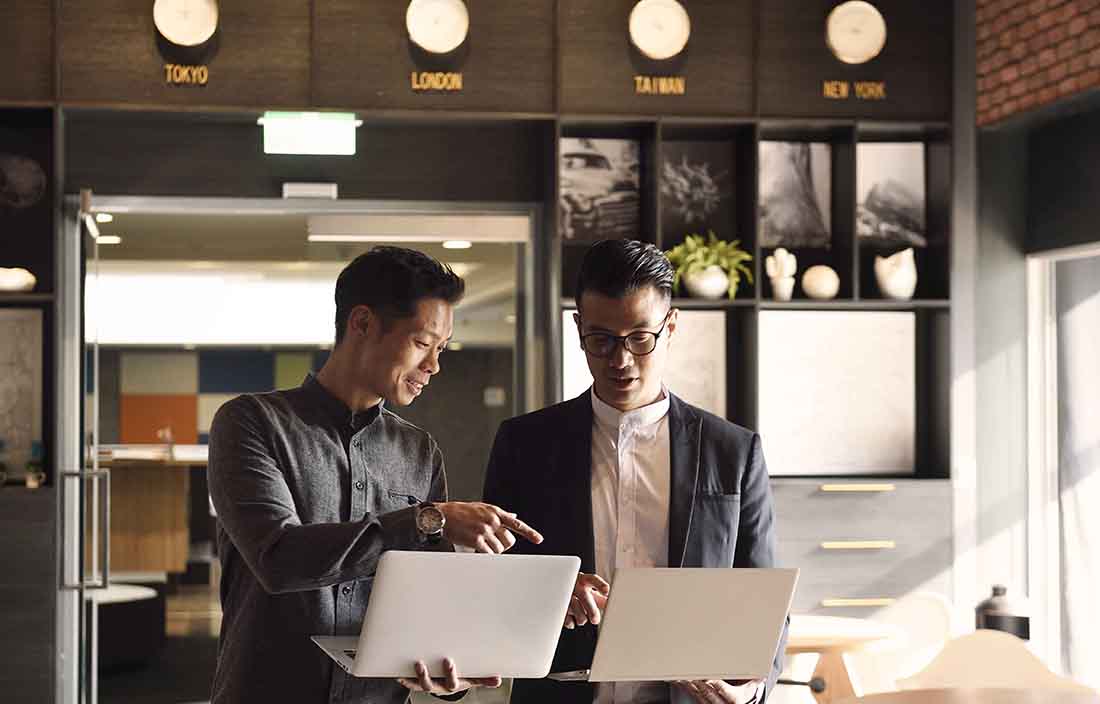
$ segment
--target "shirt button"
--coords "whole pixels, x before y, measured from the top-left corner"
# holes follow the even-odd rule
[[[356,449],[360,449],[360,451],[362,447],[362,443],[361,439],[357,439],[354,441],[354,445]]]
[[[358,490],[363,490],[364,488],[364,483],[361,481],[356,481],[355,484],[355,488]]]
[[[342,589],[343,594],[346,595],[350,595],[352,591],[352,586],[348,585],[345,585]]]

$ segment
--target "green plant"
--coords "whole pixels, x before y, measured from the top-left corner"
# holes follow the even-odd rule
[[[746,263],[752,260],[752,255],[739,247],[739,240],[727,242],[719,240],[713,231],[708,231],[708,239],[696,234],[689,234],[682,243],[667,251],[666,255],[675,269],[673,289],[678,294],[681,277],[703,270],[712,265],[717,265],[726,273],[729,279],[728,297],[734,298],[742,276],[751,284],[753,280],[753,273]]]

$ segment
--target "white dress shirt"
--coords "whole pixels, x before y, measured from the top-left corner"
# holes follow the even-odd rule
[[[592,433],[591,490],[596,573],[610,582],[617,567],[668,567],[670,486],[669,395],[663,388],[661,398],[650,405],[624,413],[601,401],[593,391],[591,395],[594,417]],[[668,686],[660,684],[605,683],[597,686],[596,704],[633,704],[665,700]]]

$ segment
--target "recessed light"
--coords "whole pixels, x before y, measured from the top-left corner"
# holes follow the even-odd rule
[[[121,243],[121,237],[116,235],[103,235],[96,237],[95,242],[100,245],[116,245]]]
[[[509,324],[515,324],[516,320],[516,316],[513,314],[508,314],[504,316],[504,321]]]
[[[468,249],[472,247],[472,243],[470,241],[462,240],[447,240],[442,243],[443,249],[456,250]]]
[[[95,220],[99,223],[109,223],[113,221],[113,215],[110,213],[103,212],[95,214]]]

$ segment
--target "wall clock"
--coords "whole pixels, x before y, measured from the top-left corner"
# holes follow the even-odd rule
[[[218,27],[218,8],[216,0],[155,0],[153,8],[154,25],[161,36],[172,44],[183,47],[196,47],[210,40]]]
[[[406,25],[410,40],[421,49],[432,54],[449,54],[465,42],[469,28],[469,16],[466,6],[462,0],[411,0],[406,13]]]
[[[690,19],[684,7],[676,0],[640,0],[631,11],[629,19],[629,33],[631,41],[641,54],[650,59],[657,60],[664,60],[674,57],[684,50],[690,35]]]
[[[837,5],[830,13],[826,21],[826,41],[833,54],[842,62],[850,64],[861,64],[870,61],[880,53],[886,42],[887,27],[883,16],[875,6],[862,0],[850,0]]]

